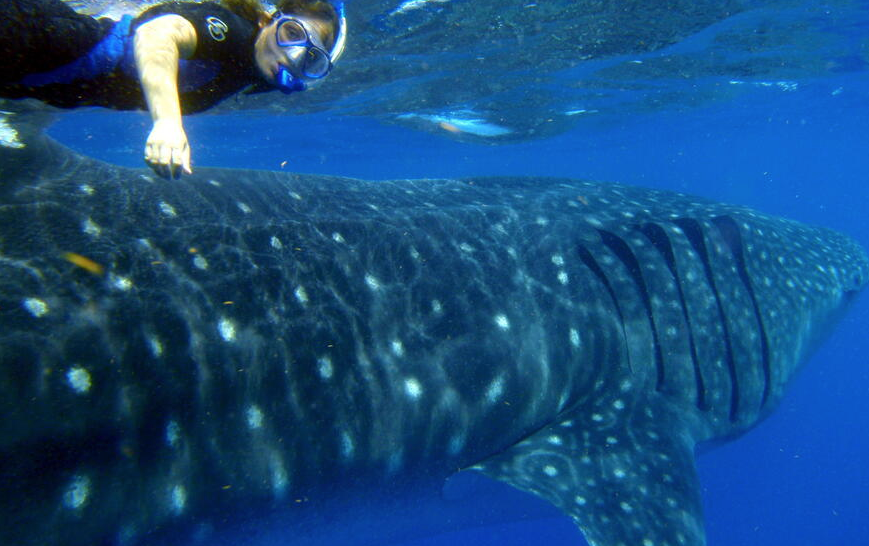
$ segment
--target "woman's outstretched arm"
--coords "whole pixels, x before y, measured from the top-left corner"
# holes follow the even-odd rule
[[[134,49],[138,73],[147,105],[153,121],[153,127],[147,139],[145,150],[145,160],[159,175],[167,177],[180,175],[179,169],[188,174],[192,173],[190,162],[190,148],[183,128],[177,82],[180,58],[189,58],[195,52],[197,41],[196,31],[191,23],[179,15],[167,14],[156,18],[143,24],[135,30]]]

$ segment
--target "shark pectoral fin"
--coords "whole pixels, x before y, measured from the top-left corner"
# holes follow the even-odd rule
[[[602,415],[568,420],[546,427],[502,453],[473,467],[489,476],[546,499],[571,517],[592,546],[703,546],[705,541],[700,493],[694,461],[694,441],[684,426],[671,427],[672,421],[657,421],[651,410],[639,410],[626,422],[598,422]]]

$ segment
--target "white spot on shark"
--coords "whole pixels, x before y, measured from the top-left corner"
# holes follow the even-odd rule
[[[175,420],[170,420],[167,424],[165,434],[166,443],[171,447],[176,447],[180,439],[180,433],[181,435],[180,427]]]
[[[587,215],[585,219],[590,224],[595,227],[599,227],[597,228],[603,227],[604,224],[596,217],[589,215]]]
[[[276,498],[280,499],[284,497],[289,484],[289,479],[286,471],[282,463],[277,456],[275,457],[272,463],[271,474],[271,481],[273,493]]]
[[[543,471],[546,475],[550,477],[554,477],[558,475],[558,469],[555,467],[551,465],[546,465],[543,469]]]
[[[224,341],[231,342],[235,341],[237,333],[236,330],[236,326],[233,321],[227,318],[222,318],[219,322],[218,326],[218,330],[221,337]]]
[[[465,444],[466,440],[464,435],[455,435],[450,438],[448,445],[448,453],[455,456],[460,453],[463,448]]]
[[[96,236],[100,235],[101,229],[92,219],[88,218],[84,221],[82,228],[83,232],[89,235]]]
[[[405,393],[411,398],[416,400],[420,398],[423,392],[422,386],[417,379],[411,377],[404,380],[404,385]]]
[[[70,509],[77,510],[81,508],[87,503],[90,493],[91,481],[87,476],[79,475],[75,475],[65,490],[63,497],[63,505]]]
[[[176,217],[177,213],[175,209],[169,204],[163,201],[158,203],[158,207],[161,213],[166,216],[171,217]]]
[[[510,323],[507,317],[503,314],[499,314],[495,316],[494,320],[497,326],[501,329],[507,331],[510,327]]]
[[[186,506],[187,498],[187,492],[183,485],[176,485],[172,487],[170,505],[174,514],[179,515],[183,512]]]
[[[208,270],[208,263],[206,258],[199,254],[196,254],[193,258],[193,263],[195,267],[201,270]]]
[[[377,278],[367,273],[364,278],[367,285],[371,290],[377,290],[381,288],[381,284]]]
[[[111,283],[114,288],[121,291],[127,291],[131,289],[133,284],[129,278],[121,276],[114,276],[114,274],[111,278]]]
[[[318,372],[320,376],[323,380],[328,380],[332,378],[334,373],[334,368],[331,359],[327,356],[318,359]]]
[[[270,245],[274,248],[278,250],[282,249],[283,248],[283,244],[281,240],[276,236],[272,236],[270,239]]]
[[[49,309],[47,303],[41,299],[35,298],[26,298],[23,303],[24,308],[32,315],[38,318],[43,316],[48,313]]]
[[[298,286],[293,293],[295,297],[298,302],[304,305],[309,301],[307,293],[303,286]]]
[[[250,405],[246,411],[246,421],[249,429],[254,430],[262,428],[264,416],[262,412],[259,407],[255,405]]]
[[[351,435],[346,431],[342,431],[340,437],[341,453],[345,460],[349,460],[353,455],[355,447],[353,439]]]
[[[162,343],[158,337],[150,335],[146,337],[146,342],[153,357],[160,357],[164,351]]]
[[[67,371],[66,377],[69,384],[74,391],[78,394],[84,394],[88,392],[92,385],[91,377],[89,373],[86,369],[79,367],[75,367]]]
[[[240,211],[241,210],[243,213],[248,214],[252,212],[252,211],[251,207],[245,203],[241,202],[237,202],[236,204]]]
[[[500,398],[503,393],[503,378],[499,377],[493,380],[489,385],[486,390],[485,396],[488,403],[492,404],[496,402]]]
[[[575,328],[571,328],[569,332],[569,337],[571,345],[576,348],[580,347],[580,337],[578,332]]]
[[[335,233],[332,233],[331,237],[333,241],[340,244],[345,242],[345,240],[342,234],[338,232],[333,232]]]
[[[403,344],[400,340],[393,340],[390,345],[392,353],[397,357],[403,357],[405,353],[404,349]]]

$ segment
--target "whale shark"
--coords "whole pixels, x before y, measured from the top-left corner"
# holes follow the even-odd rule
[[[695,460],[696,447],[736,438],[774,410],[794,375],[869,280],[867,253],[851,239],[833,231],[677,193],[586,180],[518,177],[377,181],[275,172],[203,168],[181,181],[161,180],[143,169],[124,168],[81,156],[44,135],[45,113],[4,113],[5,139],[0,150],[0,411],[0,544],[18,545],[140,544],[194,522],[223,521],[262,509],[388,491],[397,483],[440,484],[458,472],[478,473],[543,499],[568,516],[593,546],[699,546],[706,543]]]

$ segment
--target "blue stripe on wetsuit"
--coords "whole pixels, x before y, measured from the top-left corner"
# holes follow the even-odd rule
[[[112,71],[119,63],[123,59],[133,17],[125,14],[114,26],[108,35],[95,46],[87,55],[67,64],[50,71],[28,75],[19,82],[26,86],[35,87],[52,84],[66,84],[78,80],[89,80]]]
[[[132,39],[130,32],[133,17],[125,14],[114,26],[110,32],[85,56],[65,65],[50,71],[25,76],[19,83],[29,87],[37,87],[53,84],[68,84],[76,81],[91,80],[111,72],[119,65],[129,78],[138,79],[133,48],[129,46]],[[181,59],[179,63],[179,91],[184,92],[193,91],[213,80],[220,71],[220,63],[213,61],[190,61]]]

